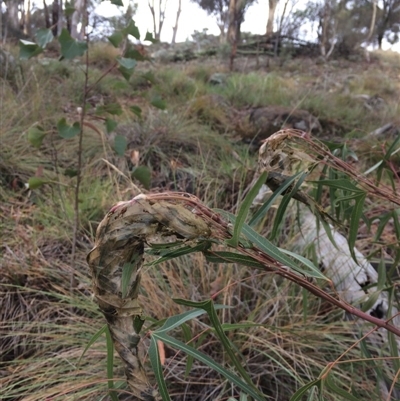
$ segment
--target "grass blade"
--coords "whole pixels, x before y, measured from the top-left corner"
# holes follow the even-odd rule
[[[111,334],[109,329],[107,325],[105,332],[106,334],[107,356],[107,373],[109,394],[112,401],[118,401],[118,397],[114,390],[115,390],[114,382],[113,377],[113,373],[114,351],[114,346]]]

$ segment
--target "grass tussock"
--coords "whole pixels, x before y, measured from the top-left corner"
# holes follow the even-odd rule
[[[77,108],[82,100],[83,75],[80,64],[51,60],[47,63],[23,64],[25,82],[17,93],[2,81],[2,123],[0,127],[0,228],[3,240],[0,249],[0,385],[3,399],[8,401],[79,400],[87,401],[107,399],[106,346],[103,336],[81,357],[90,340],[105,323],[93,300],[89,272],[85,258],[93,243],[96,227],[109,208],[117,201],[131,199],[141,184],[130,176],[137,162],[150,170],[152,191],[175,190],[192,192],[210,206],[235,212],[254,175],[256,158],[248,146],[237,140],[231,113],[232,109],[277,105],[308,110],[327,124],[336,125],[341,135],[352,131],[369,132],[397,114],[400,108],[387,77],[372,80],[373,72],[359,71],[357,78],[348,85],[350,92],[343,90],[348,70],[340,74],[334,66],[311,66],[297,77],[294,69],[227,74],[226,82],[216,86],[209,85],[210,75],[225,68],[191,63],[182,67],[151,67],[134,75],[129,84],[113,73],[94,88],[88,109],[88,119],[96,128],[85,127],[83,143],[83,178],[79,200],[81,221],[78,237],[76,263],[71,265],[74,186],[76,179],[65,173],[77,168],[78,139],[60,139],[55,125],[63,117],[70,123],[78,120]],[[354,343],[354,325],[325,303],[272,275],[234,265],[213,265],[197,255],[166,262],[145,272],[139,299],[149,319],[144,330],[144,360],[148,367],[146,332],[152,322],[184,311],[183,307],[173,302],[173,297],[201,301],[213,296],[214,302],[231,307],[218,312],[222,323],[240,323],[244,326],[226,332],[242,356],[243,364],[264,394],[273,400],[286,401],[301,386],[318,377],[321,371]],[[208,401],[239,396],[236,388],[195,360],[189,373],[185,373],[188,358],[172,349],[166,349],[165,377],[173,400]],[[334,371],[335,382],[361,400],[378,400],[373,365],[361,359],[357,346]],[[205,316],[187,324],[197,348],[225,366],[229,365]],[[94,83],[115,57],[114,47],[97,44],[90,51],[90,78]],[[107,133],[95,112],[97,106],[115,102],[121,103],[123,114],[111,117],[119,122],[115,132]],[[370,95],[378,94],[387,96],[387,108],[370,113],[350,96],[364,92]],[[124,374],[119,358],[114,358],[114,377],[121,399],[129,399],[129,392],[124,386]],[[39,124],[46,134],[40,149],[33,148],[27,138],[28,128]],[[155,93],[161,94],[168,107],[164,111],[155,109],[147,102]],[[25,185],[33,175],[51,181],[38,189],[28,190]],[[126,137],[127,149],[122,157],[114,151],[115,135]],[[141,120],[128,111],[130,107],[139,104],[142,108]],[[340,401],[339,395],[325,391],[323,395],[326,401]],[[291,241],[290,234],[282,236],[281,248]],[[224,99],[218,109],[209,98]],[[182,331],[176,330],[173,334],[183,340]],[[273,224],[267,219],[266,233]]]

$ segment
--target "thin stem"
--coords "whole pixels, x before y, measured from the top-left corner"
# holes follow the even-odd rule
[[[80,114],[80,127],[78,149],[78,155],[77,178],[75,189],[74,208],[74,218],[73,233],[71,257],[71,266],[70,287],[71,293],[75,285],[75,280],[74,276],[75,268],[76,250],[80,219],[79,210],[79,201],[80,187],[82,179],[82,168],[83,138],[83,130],[86,111],[86,105],[88,93],[89,67],[89,36],[87,33],[86,37],[87,49],[86,54],[84,74],[85,78],[84,83],[84,88],[81,111]]]

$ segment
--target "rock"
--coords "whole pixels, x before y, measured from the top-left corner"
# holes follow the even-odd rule
[[[304,110],[293,109],[282,106],[268,106],[266,107],[254,108],[241,112],[241,116],[238,130],[244,139],[252,139],[262,140],[267,138],[281,129],[289,128],[301,130],[318,136],[322,131],[321,125],[317,118]]]

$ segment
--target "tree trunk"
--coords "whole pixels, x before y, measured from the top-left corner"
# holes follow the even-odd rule
[[[227,37],[229,42],[231,46],[230,65],[230,70],[233,70],[234,59],[236,55],[237,47],[237,12],[236,14],[237,6],[237,1],[241,0],[230,0],[228,13],[229,19],[229,23]]]
[[[377,7],[377,0],[373,0],[372,3],[373,8],[372,13],[371,21],[369,31],[366,40],[367,44],[371,40],[375,26],[376,21]]]
[[[31,0],[28,0],[27,3],[27,7],[25,11],[24,32],[28,37],[31,37]]]
[[[74,5],[75,10],[71,18],[71,31],[70,33],[73,38],[78,40],[82,40],[83,39],[81,36],[81,32],[78,31],[78,27],[79,23],[83,23],[83,12],[84,4],[85,4],[84,0],[76,0],[75,3],[75,7]]]
[[[273,34],[274,30],[274,24],[276,9],[279,2],[279,0],[269,0],[269,11],[266,29],[266,34],[267,36],[271,36]]]
[[[59,0],[59,11],[58,15],[57,32],[57,36],[59,36],[60,35],[63,28],[63,0]]]
[[[45,26],[48,30],[51,27],[49,11],[46,1],[47,0],[43,0],[44,10],[45,24]]]
[[[177,13],[176,16],[175,26],[173,27],[173,31],[172,42],[171,40],[172,45],[174,45],[176,41],[176,37],[177,33],[179,19],[181,12],[181,0],[179,0]]]
[[[54,36],[57,36],[57,32],[58,28],[57,29],[59,18],[59,5],[58,0],[54,0],[53,2],[52,11],[52,31]]]
[[[19,1],[15,0],[11,0],[6,3],[7,5],[7,25],[11,28],[16,31],[19,31],[20,29],[18,13],[19,5]]]

